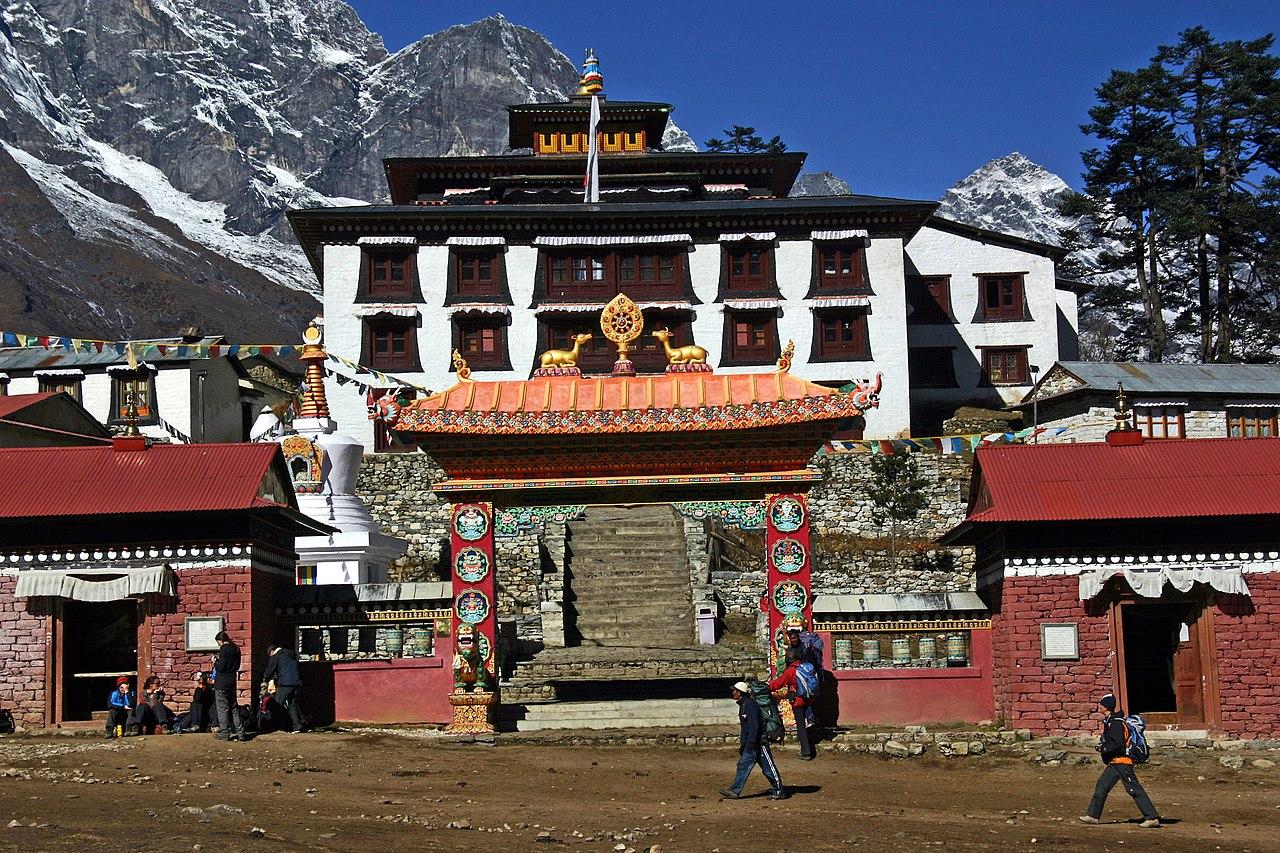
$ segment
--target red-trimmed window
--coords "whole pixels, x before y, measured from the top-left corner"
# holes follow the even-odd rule
[[[1029,385],[1029,373],[1026,347],[1006,347],[1004,348],[986,348],[982,350],[984,374],[987,381],[993,385]]]
[[[673,253],[618,253],[617,258],[618,275],[617,279],[618,287],[622,292],[630,292],[637,284],[642,290],[657,287],[673,287],[681,281],[682,265],[678,256]]]
[[[497,253],[491,250],[468,250],[455,252],[454,257],[457,289],[460,296],[488,297],[497,295],[499,288],[499,270],[500,260]]]
[[[772,247],[753,243],[727,245],[724,250],[725,260],[725,278],[726,290],[733,292],[758,292],[770,289],[770,268],[772,261]]]
[[[770,364],[779,357],[778,346],[777,319],[775,310],[725,311],[727,363],[741,365]]]
[[[847,243],[818,243],[818,291],[837,291],[846,293],[851,290],[860,289],[863,285],[862,260],[862,247],[860,243],[845,242]]]
[[[981,313],[983,320],[1025,320],[1024,284],[1023,276],[1019,274],[992,274],[979,276],[979,296]]]
[[[1229,437],[1275,437],[1279,435],[1277,409],[1271,408],[1241,408],[1227,410],[1228,432]]]
[[[848,309],[822,309],[814,312],[816,344],[813,358],[823,361],[846,361],[867,359],[871,355],[865,309]]]
[[[420,370],[418,357],[416,329],[413,322],[396,318],[370,318],[365,320],[365,352],[367,365],[380,370]]]
[[[493,316],[471,317],[454,316],[455,339],[454,346],[468,362],[468,366],[475,369],[507,369],[509,365],[507,351],[506,330],[507,326],[505,316]]]
[[[367,275],[369,296],[382,297],[407,297],[412,295],[413,265],[413,255],[409,252],[398,252],[378,251],[367,253],[368,270]]]
[[[1185,437],[1184,409],[1179,406],[1150,406],[1134,405],[1135,426],[1149,439],[1179,439]]]

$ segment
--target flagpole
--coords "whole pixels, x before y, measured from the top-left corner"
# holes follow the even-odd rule
[[[599,171],[598,128],[600,120],[600,108],[598,95],[592,94],[591,99],[588,138],[587,169],[585,179],[584,203],[598,203],[600,199],[599,186]]]

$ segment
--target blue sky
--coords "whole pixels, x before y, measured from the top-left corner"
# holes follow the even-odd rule
[[[674,119],[700,143],[733,123],[756,126],[763,135],[780,134],[792,149],[810,152],[806,168],[833,171],[863,193],[932,199],[987,160],[1017,149],[1078,187],[1081,151],[1089,142],[1080,132],[1096,87],[1112,68],[1135,68],[1187,26],[1202,24],[1220,38],[1252,38],[1280,30],[1280,2],[1164,1],[1080,2],[777,2],[698,0],[632,2],[541,0],[522,2],[391,0],[348,0],[393,51],[426,34],[500,12],[514,22],[539,31],[577,64],[588,45],[597,48],[611,97],[673,102]]]

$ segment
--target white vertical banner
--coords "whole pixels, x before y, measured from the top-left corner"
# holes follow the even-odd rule
[[[599,96],[593,95],[591,99],[588,140],[587,169],[584,181],[584,203],[598,203],[600,199],[599,182],[599,153],[597,140],[600,115]]]

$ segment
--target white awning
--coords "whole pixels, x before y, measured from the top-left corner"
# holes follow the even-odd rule
[[[1225,408],[1255,408],[1274,409],[1280,406],[1280,399],[1254,399],[1250,400],[1228,400],[1224,403]]]
[[[1133,408],[1185,407],[1189,407],[1189,401],[1185,399],[1174,400],[1148,399],[1141,399],[1137,400],[1133,400],[1131,404]]]
[[[445,198],[456,195],[465,195],[483,192],[487,193],[490,188],[486,186],[484,187],[452,188],[446,188],[443,190],[442,197]]]
[[[389,246],[417,246],[417,238],[410,236],[365,236],[357,239],[357,245]]]
[[[1097,596],[1102,590],[1106,582],[1114,576],[1122,576],[1134,592],[1144,597],[1159,598],[1166,582],[1179,592],[1188,592],[1195,583],[1203,583],[1220,592],[1239,595],[1250,595],[1240,565],[1226,566],[1167,566],[1136,569],[1130,566],[1103,566],[1096,570],[1082,573],[1079,578],[1079,594],[1081,600],[1088,600]]]
[[[747,183],[708,183],[704,185],[704,191],[710,193],[715,193],[739,191],[744,191],[748,189]]]
[[[397,304],[368,303],[356,305],[352,313],[359,317],[365,317],[381,315],[408,317],[418,317],[420,312],[415,305]]]
[[[154,365],[147,362],[140,362],[137,369],[132,368],[127,364],[108,365],[106,369],[109,374],[132,374],[138,372],[138,370],[148,370],[152,372],[157,372],[157,368]]]
[[[533,246],[544,247],[565,246],[622,245],[677,243],[692,243],[692,235],[685,233],[677,234],[641,235],[585,236],[537,236],[533,242]]]
[[[865,229],[848,229],[844,230],[821,230],[811,232],[811,240],[820,241],[834,241],[858,238],[869,239],[869,232]]]
[[[493,304],[457,304],[449,306],[447,310],[450,316],[462,313],[471,313],[490,314],[510,316],[511,312],[510,306]]]
[[[89,602],[117,601],[144,594],[158,594],[170,597],[177,597],[177,579],[172,569],[166,566],[138,569],[78,569],[56,570],[25,570],[19,572],[15,592],[16,597],[50,596]]]
[[[758,310],[777,309],[781,304],[780,300],[776,299],[725,299],[723,303],[724,308],[738,310]]]
[[[754,241],[769,242],[776,240],[776,232],[770,231],[766,232],[723,233],[719,235],[718,241],[723,243],[728,242]]]
[[[870,307],[870,299],[866,296],[844,296],[842,297],[820,297],[807,300],[806,304],[812,309],[850,307]]]
[[[446,240],[446,245],[451,246],[499,246],[506,245],[506,238],[499,236],[456,236],[450,237]]]
[[[84,371],[79,369],[71,369],[50,369],[36,370],[33,375],[39,379],[65,379],[82,380],[86,377]]]
[[[568,303],[564,304],[547,304],[541,305],[535,310],[535,314],[562,313],[590,313],[600,311],[605,307],[605,303],[583,303],[571,304]]]

